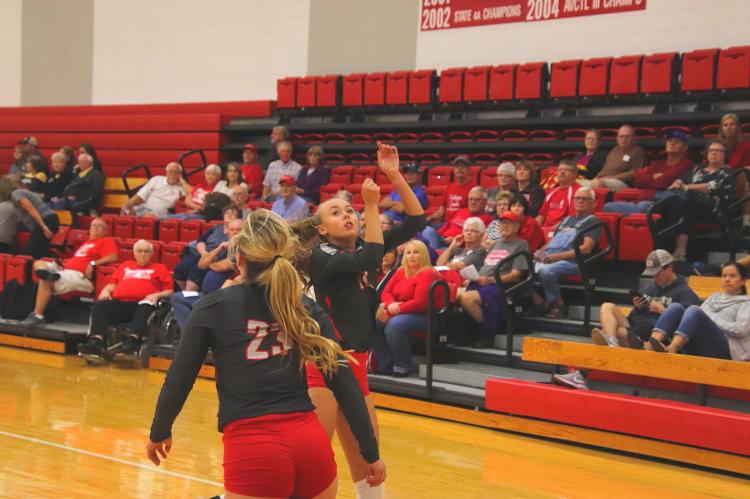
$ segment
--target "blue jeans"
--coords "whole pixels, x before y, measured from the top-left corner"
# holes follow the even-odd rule
[[[664,333],[670,340],[674,334],[684,337],[687,342],[682,349],[684,354],[726,359],[731,359],[727,336],[725,332],[711,320],[709,316],[697,305],[692,305],[686,309],[678,303],[672,303],[663,313],[654,326],[654,330]]]
[[[182,292],[172,293],[170,299],[171,305],[174,312],[176,321],[180,330],[184,332],[189,317],[195,304],[204,296],[201,292],[197,296],[185,297]]]
[[[438,232],[437,229],[429,225],[424,228],[421,234],[428,241],[430,246],[435,249],[442,248],[447,246],[445,242]]]
[[[385,373],[392,372],[407,374],[412,372],[412,356],[409,332],[427,331],[427,317],[423,314],[404,314],[392,317],[385,323],[377,322],[377,333],[373,347],[373,351],[380,370]]]
[[[571,275],[576,275],[580,273],[577,263],[574,261],[562,260],[552,263],[548,263],[536,262],[535,266],[535,270],[538,276],[542,286],[544,294],[545,301],[548,305],[561,297],[559,281],[560,277]]]
[[[188,213],[176,213],[174,214],[170,214],[165,217],[165,219],[179,219],[183,221],[192,220],[206,220],[202,214]]]
[[[620,213],[626,216],[638,213],[646,213],[648,209],[653,203],[652,201],[641,201],[637,203],[621,201],[616,202],[610,202],[605,204],[603,208],[603,212],[609,212]]]

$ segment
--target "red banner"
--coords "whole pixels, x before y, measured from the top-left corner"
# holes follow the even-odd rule
[[[532,22],[642,10],[646,10],[646,0],[422,0],[421,21],[421,31],[452,29],[484,25],[523,22]]]

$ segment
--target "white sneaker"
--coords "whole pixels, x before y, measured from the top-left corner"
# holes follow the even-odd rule
[[[600,329],[594,328],[591,332],[591,337],[594,344],[601,346],[619,347],[619,343],[617,338],[604,334]]]
[[[582,373],[577,370],[564,375],[558,374],[554,374],[552,377],[552,383],[576,389],[580,389],[587,390],[589,389],[587,385],[586,380]]]

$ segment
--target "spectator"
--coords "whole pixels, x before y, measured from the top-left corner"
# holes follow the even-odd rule
[[[57,214],[48,206],[43,201],[37,194],[27,190],[19,189],[16,183],[7,177],[1,177],[0,182],[0,201],[12,201],[16,215],[30,233],[30,237],[21,253],[29,255],[36,259],[40,259],[48,254],[49,247],[49,240],[59,228],[59,220]]]
[[[529,214],[533,217],[537,216],[546,196],[544,191],[535,180],[536,173],[534,164],[530,161],[525,159],[517,162],[516,167],[516,172],[517,192],[523,195],[527,202],[529,207]]]
[[[633,179],[636,171],[643,166],[645,158],[644,150],[640,146],[634,145],[634,128],[629,125],[623,125],[618,129],[617,138],[617,145],[610,150],[601,171],[595,176],[591,184],[592,188],[606,188],[614,192],[618,191],[629,186]]]
[[[607,153],[603,150],[598,148],[601,144],[601,133],[597,130],[591,129],[585,132],[584,142],[585,152],[581,154],[574,159],[579,171],[583,177],[590,180],[595,178],[602,169],[607,157]]]
[[[656,352],[683,353],[691,355],[727,359],[741,361],[750,361],[750,298],[747,294],[745,284],[748,277],[747,268],[736,262],[731,262],[722,266],[722,282],[723,292],[715,293],[708,297],[701,306],[693,305],[685,309],[682,305],[674,303],[669,306],[656,323],[648,346]]]
[[[520,225],[519,232],[519,237],[528,243],[530,252],[533,253],[544,243],[544,234],[534,218],[528,214],[528,204],[523,196],[516,195],[516,197],[511,201],[510,210],[518,216]]]
[[[439,278],[438,272],[431,266],[427,247],[420,241],[413,240],[406,243],[401,266],[387,283],[381,295],[381,303],[378,313],[377,332],[373,351],[381,373],[391,374],[395,377],[407,377],[413,370],[409,333],[413,332],[425,331],[427,327],[428,290],[431,284]]]
[[[491,214],[495,212],[495,196],[500,192],[515,192],[517,188],[516,177],[516,168],[514,164],[510,162],[502,162],[497,168],[497,177],[498,187],[488,190],[487,195],[488,200],[486,208],[486,211]]]
[[[433,223],[438,224],[446,220],[450,220],[459,210],[468,206],[468,198],[469,192],[476,184],[471,175],[469,158],[465,155],[459,155],[453,161],[453,181],[445,188],[443,205],[440,206],[434,213],[427,217],[428,223]]]
[[[492,215],[484,211],[487,204],[487,192],[482,187],[476,186],[469,191],[469,206],[461,209],[437,231],[440,238],[436,238],[436,248],[443,247],[455,237],[463,232],[464,222],[471,217],[477,217],[482,220],[486,227],[492,220]],[[432,245],[432,238],[430,242]]]
[[[557,226],[563,218],[574,213],[574,205],[573,201],[574,195],[580,187],[576,180],[578,170],[575,164],[572,160],[564,159],[559,162],[557,170],[557,174],[559,181],[559,186],[553,189],[548,193],[536,218],[537,223],[542,229],[545,236],[555,230]]]
[[[491,223],[488,225],[483,238],[483,246],[487,249],[491,248],[495,241],[500,238],[499,230],[500,216],[502,215],[510,209],[511,202],[516,198],[516,194],[508,191],[499,191],[495,197],[495,216]]]
[[[503,287],[520,281],[529,269],[525,258],[516,258],[510,261],[505,258],[518,251],[529,251],[528,244],[519,237],[520,219],[518,215],[511,211],[506,211],[499,216],[499,227],[500,237],[495,241],[484,259],[482,264],[477,267],[479,271],[479,278],[468,285],[466,291],[459,296],[459,303],[461,307],[480,328],[474,346],[480,348],[486,348],[494,344],[494,335],[499,329],[503,321],[504,299]],[[494,268],[500,264],[500,288],[496,283],[494,275]]]
[[[535,269],[542,286],[544,297],[534,294],[534,306],[531,313],[538,314],[546,312],[548,318],[555,319],[564,318],[568,313],[560,292],[559,279],[564,276],[578,274],[580,270],[575,259],[574,244],[579,233],[585,234],[580,248],[581,254],[588,255],[596,248],[601,234],[601,228],[589,229],[599,221],[593,214],[595,206],[595,193],[591,188],[583,187],[576,191],[574,198],[574,215],[565,217],[556,228],[550,241],[543,247],[533,254],[536,261]]]
[[[293,148],[291,143],[287,141],[283,141],[278,144],[277,149],[279,159],[270,163],[263,182],[263,191],[262,195],[263,199],[270,202],[276,199],[279,194],[280,187],[279,180],[282,176],[290,176],[296,179],[302,168],[299,164],[292,159]]]
[[[640,197],[637,203],[620,201],[606,203],[603,209],[604,212],[613,212],[620,213],[626,216],[635,213],[646,213],[653,203],[651,200],[656,196],[662,196],[657,191],[665,191],[676,180],[682,177],[690,171],[693,165],[688,156],[688,137],[683,131],[673,131],[668,134],[666,142],[666,160],[653,161],[649,166],[636,171],[632,186],[641,190]]]
[[[0,202],[0,253],[4,253],[9,254],[13,252],[13,244],[19,220],[15,208],[14,203],[9,199],[2,199]],[[5,184],[0,184],[1,186]]]
[[[231,161],[227,166],[226,173],[226,180],[219,180],[214,188],[213,192],[219,192],[231,197],[232,188],[236,185],[243,184],[243,175],[240,164]]]
[[[68,146],[62,146],[59,151],[65,155],[66,161],[65,159],[66,170],[73,173],[76,166],[77,159],[75,155],[72,147]]]
[[[198,219],[204,218],[204,209],[207,195],[213,192],[221,177],[221,168],[215,164],[209,164],[204,171],[204,181],[193,187],[184,184],[183,190],[186,192],[185,203],[188,209],[187,212],[169,215],[165,218],[178,218],[183,220]]]
[[[84,142],[79,145],[78,150],[79,156],[82,154],[88,154],[92,159],[92,164],[94,169],[100,172],[103,171],[101,162],[98,157],[97,153],[93,145],[87,142]]]
[[[48,165],[46,160],[42,154],[39,149],[38,142],[36,138],[32,136],[28,136],[19,141],[18,144],[22,146],[23,153],[22,158],[25,165],[28,160],[30,156],[37,156],[41,158],[42,170],[45,174],[48,173]]]
[[[111,277],[110,281],[102,290],[92,312],[87,342],[78,346],[79,355],[86,357],[100,357],[106,345],[107,329],[110,325],[125,322],[133,325],[124,341],[121,352],[130,355],[139,352],[143,335],[148,332],[147,322],[159,299],[169,297],[172,293],[172,278],[169,270],[162,263],[151,263],[154,248],[148,241],[141,239],[134,244],[133,251],[135,259],[122,263]]]
[[[279,158],[278,151],[278,147],[281,142],[288,141],[290,135],[288,129],[283,126],[274,126],[269,137],[270,141],[270,146],[267,151],[263,154],[259,160],[260,165],[268,169],[271,163],[277,161]]]
[[[731,168],[738,168],[750,166],[750,142],[743,138],[741,121],[737,115],[732,113],[723,115],[720,122],[718,137],[724,140],[728,150],[727,157],[727,165]]]
[[[249,197],[248,185],[244,183],[235,186],[232,188],[231,197],[230,195],[232,206],[233,206],[241,210],[243,219],[253,211],[248,205]]]
[[[317,205],[320,201],[320,190],[322,186],[328,183],[330,176],[330,171],[324,164],[324,152],[321,146],[315,145],[309,148],[306,155],[307,163],[300,172],[297,178],[297,183],[296,192],[309,202]]]
[[[423,209],[427,207],[428,203],[426,191],[421,184],[422,178],[422,173],[419,166],[415,163],[408,163],[402,169],[404,178],[419,201]],[[387,214],[394,223],[400,223],[405,219],[404,210],[404,206],[398,193],[394,189],[389,196],[380,201],[380,208],[386,211],[382,212]]]
[[[688,238],[693,226],[697,223],[718,223],[721,219],[721,206],[732,198],[736,192],[734,184],[727,180],[730,172],[725,163],[726,153],[726,145],[720,138],[709,141],[706,151],[708,161],[706,165],[698,165],[687,175],[682,179],[675,180],[669,188],[675,194],[670,198],[673,202],[667,204],[662,211],[667,226],[676,224],[679,220],[683,220],[676,229],[677,233],[674,255],[677,262],[686,261]]]
[[[14,148],[13,157],[13,162],[10,167],[7,174],[9,176],[18,181],[26,172],[26,164],[24,160],[24,147],[18,143]]]
[[[45,185],[47,178],[41,156],[36,155],[32,155],[28,157],[26,164],[26,173],[21,178],[21,184],[27,189],[38,194],[42,198],[44,198]]]
[[[245,144],[243,147],[243,161],[241,168],[244,181],[248,185],[249,194],[254,200],[261,196],[263,188],[262,184],[263,178],[263,171],[257,159],[257,147],[253,144]]]
[[[74,292],[90,293],[94,291],[93,274],[97,266],[117,262],[118,250],[114,237],[106,237],[108,226],[102,218],[94,218],[89,228],[89,240],[81,244],[72,257],[59,264],[54,262],[39,260],[34,262],[33,269],[39,280],[34,309],[20,324],[27,326],[42,325],[46,323],[44,312],[53,295],[59,295]]]
[[[149,179],[147,183],[141,187],[137,193],[125,203],[121,210],[121,215],[133,215],[141,217],[147,216],[161,218],[165,218],[178,200],[185,196],[185,187],[189,188],[181,176],[182,168],[177,162],[168,163],[165,169],[166,176],[156,176]]]
[[[94,169],[91,155],[85,154],[79,154],[78,161],[78,173],[64,189],[62,195],[52,206],[54,209],[63,210],[69,210],[78,213],[86,213],[94,210],[100,205],[103,194],[105,178],[101,172]]]
[[[55,203],[62,197],[64,189],[72,180],[74,175],[71,169],[67,167],[65,154],[59,151],[52,154],[51,159],[52,166],[49,178],[46,179],[45,188],[45,194],[44,199],[51,204]]]
[[[297,222],[309,216],[309,208],[306,200],[296,193],[296,182],[293,176],[284,175],[279,179],[280,191],[280,195],[274,202],[271,210],[289,222]]]
[[[462,233],[453,238],[447,249],[437,258],[437,266],[448,266],[450,269],[459,271],[472,265],[479,270],[487,252],[482,246],[482,237],[486,229],[484,221],[477,217],[469,217],[464,223]]]
[[[380,292],[382,289],[381,283],[390,278],[392,274],[399,266],[400,261],[397,248],[393,248],[384,253],[378,275],[376,279],[377,285],[376,290]],[[390,230],[390,225],[388,228],[382,230]]]

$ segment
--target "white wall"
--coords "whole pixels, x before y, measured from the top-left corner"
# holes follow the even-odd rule
[[[95,0],[94,9],[93,104],[166,102],[251,100],[276,98],[276,78],[306,74],[310,0],[269,1],[265,0]]]
[[[694,49],[750,44],[750,2],[743,0],[647,0],[646,10],[539,22],[503,24],[418,33],[416,67],[441,69],[449,67],[544,61],[553,62],[566,59],[651,53],[669,51],[685,52]]]
[[[21,64],[22,52],[21,48],[22,36],[22,0],[3,0],[0,4],[0,17],[2,24],[0,31],[0,75],[0,106],[19,106],[21,99]]]

